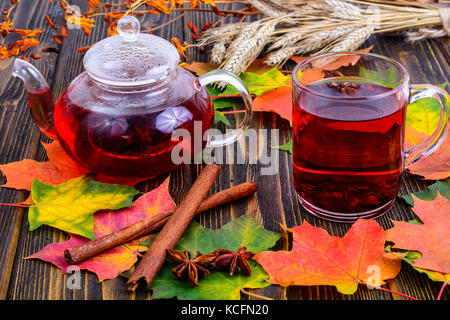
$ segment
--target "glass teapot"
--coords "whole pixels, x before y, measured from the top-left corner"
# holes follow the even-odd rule
[[[47,82],[36,68],[24,60],[16,59],[13,69],[13,75],[23,80],[27,89],[30,109],[33,120],[46,136],[59,141],[64,150],[77,162],[91,171],[116,176],[133,176],[152,177],[175,169],[180,164],[172,159],[172,149],[182,146],[182,152],[191,152],[190,159],[194,158],[194,135],[200,136],[202,147],[209,146],[215,147],[228,144],[238,140],[249,124],[252,116],[251,96],[241,79],[229,71],[214,70],[198,78],[179,66],[179,53],[168,41],[153,35],[140,33],[140,22],[132,16],[126,16],[118,21],[118,35],[104,39],[88,50],[83,61],[85,71],[75,78],[63,92],[55,104]],[[236,130],[229,130],[223,135],[209,134],[214,123],[214,109],[206,85],[215,82],[224,82],[236,88],[242,96],[245,104],[245,116]],[[190,134],[191,140],[186,142],[185,136],[175,139],[172,134],[176,129],[183,129]]]

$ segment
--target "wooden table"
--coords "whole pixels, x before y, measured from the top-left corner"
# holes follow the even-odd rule
[[[82,290],[71,290],[66,287],[67,276],[54,266],[39,260],[23,260],[28,256],[49,244],[66,240],[66,234],[50,227],[44,226],[32,232],[28,230],[27,209],[0,206],[0,299],[149,299],[148,293],[142,291],[130,296],[124,289],[125,279],[119,278],[98,283],[96,275],[82,271]],[[342,236],[351,227],[346,224],[331,223],[311,216],[300,206],[291,182],[292,178],[291,156],[285,152],[280,152],[280,171],[274,176],[260,176],[260,165],[222,165],[220,176],[213,188],[213,192],[246,181],[255,181],[259,188],[256,197],[247,201],[241,201],[200,215],[197,219],[206,226],[216,228],[239,216],[253,211],[268,230],[282,232],[277,220],[289,227],[299,225],[305,220],[314,225],[322,227],[334,235]],[[46,156],[40,141],[47,141],[33,124],[27,106],[26,92],[22,81],[10,77],[13,58],[0,62],[0,163],[7,163],[27,158],[44,161]],[[410,72],[413,83],[429,83],[438,84],[448,81],[449,67],[449,39],[436,39],[415,43],[407,43],[398,37],[372,37],[364,46],[374,45],[373,52],[380,53],[400,61]],[[48,80],[56,98],[77,74],[83,72],[82,55],[75,50],[81,46],[92,44],[106,37],[106,26],[102,24],[87,38],[81,30],[69,30],[71,36],[64,40],[57,53],[36,52],[42,55],[42,59],[32,61]],[[277,299],[404,299],[379,290],[370,290],[361,286],[354,295],[342,295],[332,286],[283,288],[276,286],[271,286],[254,292]],[[43,28],[41,47],[56,46],[51,37],[53,31],[46,22],[44,17],[47,12],[54,22],[60,22],[64,19],[60,7],[47,1],[22,0],[14,16],[15,26],[23,28]],[[435,299],[442,284],[433,282],[404,263],[400,274],[385,287],[390,289],[422,299]],[[158,30],[156,34],[166,39],[175,36],[192,43],[187,21],[199,26],[217,19],[212,13],[188,12],[185,16],[170,25]],[[171,194],[178,203],[201,170],[199,165],[187,165],[171,174]],[[292,131],[288,122],[271,113],[255,113],[252,124],[253,128],[279,128],[281,142],[290,141]],[[384,227],[390,227],[390,219],[413,219],[413,214],[408,206],[401,201],[397,201],[393,209],[378,221]],[[421,189],[430,183],[404,173],[402,193],[409,193]],[[0,188],[0,203],[16,203],[25,199],[29,195],[25,192]],[[147,17],[144,27],[157,26],[173,18],[165,15]],[[193,49],[188,49],[189,61],[207,61],[207,54]],[[166,175],[138,186],[143,192],[152,189],[165,179]],[[87,0],[74,0],[68,1],[85,9]],[[0,10],[9,7],[9,1],[1,1]],[[286,241],[278,243],[278,249],[286,248]],[[447,289],[442,298],[448,299],[450,295]]]

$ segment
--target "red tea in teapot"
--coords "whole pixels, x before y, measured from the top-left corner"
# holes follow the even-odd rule
[[[202,134],[213,125],[213,109],[206,88],[198,86],[191,90],[191,95],[181,101],[173,98],[174,93],[167,92],[166,99],[172,103],[177,100],[175,105],[153,103],[155,107],[120,105],[120,92],[111,92],[111,105],[100,106],[95,96],[94,83],[85,80],[75,81],[76,85],[68,88],[57,102],[54,113],[54,122],[58,139],[65,151],[76,161],[91,171],[100,172],[115,176],[141,176],[150,177],[173,170],[178,166],[171,161],[171,150],[182,141],[171,139],[172,132],[178,129],[186,129],[194,138],[194,125],[201,125]],[[38,92],[28,94],[31,111],[35,102],[40,103],[46,100],[34,95],[45,96],[46,92]],[[179,78],[191,77],[184,72],[180,72]],[[171,85],[172,90],[186,91],[187,90]],[[194,142],[191,138],[190,150],[194,150],[193,146]],[[131,102],[128,96],[123,103]],[[148,93],[144,92],[137,95],[144,95]],[[103,89],[103,100],[105,95]]]
[[[336,100],[322,98],[318,95],[300,93],[294,104],[293,164],[294,186],[306,206],[313,204],[324,211],[347,213],[362,212],[368,213],[395,198],[400,188],[400,174],[403,168],[403,152],[402,148],[404,135],[402,127],[405,118],[406,102],[401,99],[397,100],[394,95],[381,99],[386,104],[378,106],[371,99],[355,101],[339,99],[344,96],[366,97],[391,92],[390,88],[368,83],[346,83],[347,89],[342,82],[337,83],[330,79],[310,85],[316,93],[332,96],[336,96]]]

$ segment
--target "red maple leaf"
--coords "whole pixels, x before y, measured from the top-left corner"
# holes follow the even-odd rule
[[[169,178],[157,188],[145,194],[135,201],[135,205],[128,208],[116,211],[111,210],[100,212],[94,215],[94,235],[98,238],[118,230],[135,223],[149,216],[150,216],[176,208],[176,206],[168,191],[169,182]],[[131,268],[136,262],[139,251],[145,251],[146,248],[139,244],[139,239],[128,243],[108,250],[82,262],[77,265],[78,268],[88,270],[96,273],[100,281],[115,278],[118,274]],[[66,273],[70,265],[66,261],[64,257],[64,251],[69,248],[91,241],[83,237],[75,235],[71,235],[71,238],[67,242],[50,244],[38,252],[26,258],[29,259],[40,259],[52,263]]]

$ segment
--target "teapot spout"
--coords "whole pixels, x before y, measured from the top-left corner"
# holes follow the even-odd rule
[[[21,59],[16,59],[14,63],[12,74],[24,81],[27,92],[30,111],[34,121],[41,131],[43,133],[50,138],[56,140],[56,132],[53,123],[53,118],[55,105],[53,96],[47,82],[37,68],[31,64]]]

